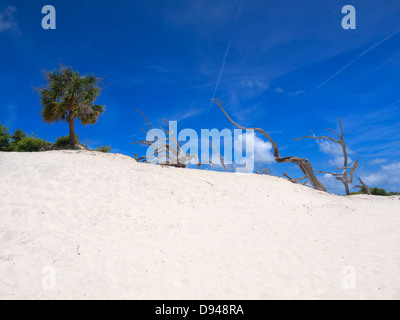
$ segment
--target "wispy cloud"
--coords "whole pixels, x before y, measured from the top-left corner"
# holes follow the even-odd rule
[[[156,72],[161,73],[170,73],[172,70],[169,69],[161,66],[155,65],[150,65],[143,68],[146,69]]]
[[[343,151],[341,145],[333,143],[333,142],[322,140],[318,140],[316,141],[321,151],[326,154],[334,156],[333,157],[333,159],[329,160],[329,164],[337,168],[339,167],[343,167],[344,161]],[[348,154],[352,154],[354,153],[351,149],[347,147],[347,152]],[[348,157],[348,163],[351,164],[353,163],[353,159],[350,157]]]
[[[17,112],[18,110],[18,106],[16,105],[9,105],[5,107],[5,110],[7,110],[7,115],[3,124],[4,125],[11,128],[15,127],[16,124],[18,120]]]
[[[377,158],[372,160],[368,163],[371,165],[377,165],[387,162],[387,159],[385,158]]]
[[[19,32],[18,25],[16,21],[14,19],[14,13],[16,12],[16,8],[13,6],[9,6],[5,9],[0,11],[0,33],[7,31]]]
[[[310,93],[311,94],[319,89],[324,86],[340,74],[352,65],[358,61],[368,53],[385,42],[389,40],[395,36],[400,32],[400,28],[398,30],[392,33],[381,40],[377,42],[365,50],[354,59],[341,68],[334,74],[329,78],[314,88]]]
[[[231,39],[227,46],[223,59],[219,74],[217,80],[212,97],[207,111],[206,120],[207,118],[212,105],[212,99],[214,99],[220,83],[222,75],[224,70],[227,57],[229,53],[232,42],[232,40]]]
[[[177,114],[175,118],[173,119],[176,121],[181,121],[185,119],[199,115],[201,113],[201,109],[200,108],[196,108],[196,109],[189,110],[185,112]]]
[[[254,88],[258,89],[262,91],[267,90],[269,89],[269,85],[263,81],[256,79],[245,79],[240,81],[240,85],[244,88],[248,88],[252,89]]]
[[[372,187],[380,187],[391,188],[387,191],[400,191],[400,162],[394,162],[387,165],[382,165],[378,170],[374,172],[370,172],[362,171],[359,174],[363,179],[366,184]]]

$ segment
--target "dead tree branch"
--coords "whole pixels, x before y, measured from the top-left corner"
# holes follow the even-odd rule
[[[181,145],[169,125],[165,117],[164,120],[168,128],[168,130],[161,128],[165,135],[165,137],[161,137],[157,133],[151,126],[147,118],[143,112],[136,110],[138,112],[143,116],[150,130],[147,132],[142,128],[141,128],[144,133],[152,138],[154,140],[143,140],[130,143],[135,144],[142,144],[147,146],[151,146],[155,149],[150,155],[138,158],[134,153],[135,160],[150,163],[156,163],[160,165],[184,168],[192,159],[196,159],[199,164],[198,158],[196,154],[187,154],[181,149]]]
[[[272,174],[271,170],[266,168],[263,168],[262,167],[261,172],[257,171],[254,173],[261,175],[272,175]]]
[[[361,186],[359,185],[354,186],[353,188],[360,188],[360,190],[362,190],[369,195],[371,194],[369,187],[363,182],[361,178],[359,178],[359,180],[361,184]]]
[[[215,151],[218,156],[219,156],[221,164],[223,167],[225,171],[226,173],[227,171],[226,167],[224,161],[224,160],[220,153],[218,152],[216,148],[211,142],[210,140],[210,145]],[[212,164],[211,165],[212,167]]]
[[[349,162],[348,157],[346,144],[344,140],[344,132],[340,118],[338,118],[341,134],[338,134],[334,129],[330,128],[326,129],[333,132],[338,139],[333,138],[328,136],[315,136],[312,131],[312,136],[306,136],[294,140],[299,141],[303,139],[328,140],[340,145],[342,149],[344,161],[344,164],[342,168],[337,168],[337,170],[344,170],[340,173],[335,173],[329,172],[317,171],[315,172],[329,174],[335,176],[336,179],[342,182],[345,188],[346,194],[348,195],[350,194],[349,185],[353,183],[353,177],[355,172],[359,165],[359,159],[357,159],[349,168],[348,163]]]
[[[136,154],[137,153],[134,153],[134,157],[137,162],[142,162],[146,163],[147,161],[146,157],[144,156],[138,158]]]
[[[293,179],[289,176],[288,176],[286,172],[283,172],[283,176],[285,177],[291,182],[295,184],[297,184],[301,183],[302,185],[306,185],[308,181],[302,182],[300,182],[308,177],[306,176],[299,178]]]
[[[307,177],[314,188],[318,190],[327,192],[325,186],[319,181],[315,175],[311,165],[308,159],[296,157],[282,157],[280,156],[278,147],[274,140],[264,130],[260,128],[247,128],[242,126],[238,124],[234,121],[232,119],[224,109],[221,104],[225,103],[218,99],[212,99],[220,108],[227,117],[229,121],[237,127],[243,130],[253,130],[262,133],[269,141],[273,145],[274,155],[275,161],[279,163],[294,163],[298,165],[301,170]]]

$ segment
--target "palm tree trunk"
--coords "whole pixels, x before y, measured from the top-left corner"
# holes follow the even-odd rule
[[[72,149],[75,149],[75,131],[74,133],[75,122],[73,117],[72,116],[69,120],[69,133],[70,145]]]

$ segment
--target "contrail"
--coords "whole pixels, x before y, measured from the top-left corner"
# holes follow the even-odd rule
[[[213,94],[212,98],[215,98],[215,95],[219,85],[221,78],[225,65],[226,59],[230,50],[231,44],[232,44],[232,40],[231,39],[227,47],[223,60],[219,75],[217,81]]]
[[[400,99],[398,100],[386,107],[387,108],[389,108],[395,106],[400,103]]]
[[[207,113],[206,118],[207,119],[212,103],[212,99],[214,99],[222,76],[225,65],[226,60],[229,53],[232,42],[232,38],[229,42],[224,55],[221,67],[217,80],[215,88],[211,99]]]
[[[227,46],[223,59],[220,71],[217,80],[215,88],[211,99],[210,102],[205,119],[206,120],[210,111],[212,104],[212,99],[214,99],[218,88],[220,83],[221,78],[223,73],[227,57],[229,53],[231,47],[232,41],[232,36]],[[239,20],[241,15],[243,5],[243,1],[240,1],[236,12],[235,22],[236,24]]]
[[[338,71],[328,79],[313,89],[310,93],[311,94],[317,90],[324,86],[333,79],[345,70],[363,57],[368,53],[383,43],[389,40],[400,32],[400,29],[387,36],[383,39],[379,41],[364,51],[353,60],[347,64]]]

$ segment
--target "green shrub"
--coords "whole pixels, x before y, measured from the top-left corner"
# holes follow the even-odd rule
[[[17,143],[22,140],[22,138],[26,137],[28,135],[20,129],[17,129],[13,134],[11,138],[12,139],[12,143],[18,144]]]
[[[9,134],[9,129],[6,127],[1,125],[1,122],[0,125],[0,151],[6,151],[6,150],[9,146],[10,135]]]
[[[62,136],[57,138],[55,143],[53,144],[53,148],[56,149],[68,149],[72,148],[70,146],[69,135],[65,136]],[[75,134],[75,145],[78,145],[79,143],[79,138],[77,134]]]
[[[370,191],[371,195],[383,196],[387,196],[400,195],[400,193],[396,192],[388,192],[384,189],[375,187],[373,188],[371,188]],[[361,191],[351,193],[351,195],[364,194],[368,193],[363,189],[359,190]]]
[[[371,194],[374,195],[383,196],[387,196],[400,195],[400,193],[396,192],[388,192],[384,189],[378,188],[372,188],[371,190]]]
[[[96,151],[107,153],[111,151],[111,146],[100,146],[96,148]]]
[[[16,151],[16,147],[17,145],[23,138],[27,136],[21,129],[17,129],[13,134],[11,137],[11,141],[7,149],[7,151]]]
[[[371,194],[373,195],[384,196],[388,196],[388,195],[385,189],[377,188],[376,187],[371,189]]]
[[[28,137],[24,137],[17,143],[15,147],[15,151],[20,152],[34,152],[50,150],[51,148],[51,143],[48,142],[39,138],[38,138],[30,136]]]

